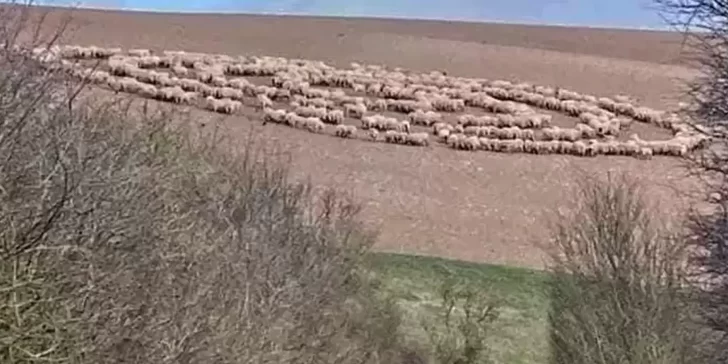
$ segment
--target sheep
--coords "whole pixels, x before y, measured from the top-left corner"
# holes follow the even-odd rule
[[[336,126],[335,131],[335,135],[342,138],[348,138],[356,134],[357,128],[355,127],[357,126],[340,124]]]
[[[138,89],[136,93],[143,97],[148,98],[157,98],[158,96],[159,91],[155,86],[147,84],[141,83],[138,85]]]
[[[299,115],[294,112],[286,112],[285,116],[284,117],[284,123],[289,126],[296,128],[302,128],[306,118]],[[264,119],[264,123],[266,122]]]
[[[377,127],[380,123],[380,119],[384,117],[380,115],[373,115],[371,116],[366,116],[361,119],[361,125],[362,129],[366,130],[371,129],[380,129]]]
[[[376,99],[368,104],[367,107],[373,111],[386,111],[388,107],[387,101],[384,99]]]
[[[468,126],[464,128],[464,134],[469,136],[474,135],[478,135],[481,128],[482,127],[474,126]]]
[[[213,88],[213,95],[218,98],[228,98],[238,100],[243,100],[243,95],[242,91],[234,88],[226,87],[219,87],[217,88]],[[272,106],[271,104],[266,107]]]
[[[184,98],[185,92],[181,87],[177,86],[173,87],[165,87],[158,90],[157,97],[164,101],[169,101],[177,103],[181,103],[183,98]]]
[[[256,96],[258,102],[258,106],[260,109],[264,109],[269,108],[273,106],[273,101],[267,96],[263,94],[260,94]]]
[[[320,108],[333,108],[335,104],[331,101],[326,99],[320,98],[305,98],[304,96],[304,98],[300,100],[301,105],[306,106],[312,106]]]
[[[637,107],[632,110],[631,114],[636,120],[648,123],[659,125],[659,124],[663,117],[663,112],[646,107]]]
[[[197,92],[192,91],[186,92],[188,91],[184,92],[183,93],[180,99],[180,103],[187,104],[192,104],[193,102],[199,95]]]
[[[424,110],[428,110],[432,109],[432,105],[429,101],[423,100],[418,101],[408,100],[384,99],[387,104],[387,110],[390,110],[398,112],[407,113],[413,112],[419,109]]]
[[[552,116],[548,114],[527,114],[523,117],[525,117],[527,121],[527,126],[532,128],[539,129],[550,126],[552,120]]]
[[[376,142],[378,139],[379,134],[378,130],[374,129],[369,129],[367,135],[370,140]]]
[[[138,67],[143,68],[154,68],[159,67],[162,62],[161,58],[157,56],[143,56],[138,59]]]
[[[205,108],[216,112],[220,112],[230,114],[237,112],[242,105],[239,101],[228,99],[217,99],[212,96],[207,96],[205,100]]]
[[[639,154],[640,150],[640,146],[633,140],[629,140],[629,141],[621,143],[620,149],[620,153],[621,155],[632,156]]]
[[[320,119],[316,117],[306,117],[303,121],[303,127],[311,132],[318,133],[322,133],[325,129],[325,123]]]
[[[407,134],[397,131],[393,130],[387,130],[385,133],[385,142],[397,144],[403,144],[406,140],[406,136]]]
[[[185,67],[181,65],[173,65],[171,68],[172,73],[173,73],[179,76],[184,77],[188,76],[189,72],[189,70]]]
[[[362,125],[362,129],[369,129],[373,128],[381,131],[392,130],[408,133],[410,129],[409,122],[407,121],[399,121],[393,118],[386,117],[381,115],[373,115],[371,116],[366,116],[361,119]]]
[[[577,141],[572,143],[572,147],[569,154],[573,154],[579,156],[586,156],[587,152],[587,145],[585,142],[581,141]]]
[[[101,84],[106,83],[109,78],[112,77],[109,73],[105,71],[88,69],[87,71],[92,71],[87,75],[90,82],[92,82],[96,84]]]
[[[138,69],[136,65],[130,63],[125,59],[111,59],[107,62],[110,69],[110,74],[117,76],[130,76],[134,71]]]
[[[499,124],[498,119],[494,117],[490,116],[476,116],[465,114],[467,115],[462,115],[457,119],[458,124],[464,127],[471,126],[494,126]]]
[[[281,89],[275,89],[275,92],[270,96],[272,100],[290,100],[292,96],[291,92],[289,90]]]
[[[437,137],[441,139],[445,139],[451,134],[451,130],[449,129],[440,129],[436,134]]]
[[[308,106],[299,106],[295,107],[293,111],[297,114],[304,117],[314,117],[323,118],[327,114],[327,110],[323,108],[319,108]]]
[[[410,133],[410,122],[405,120],[398,123],[400,124],[394,129],[408,134]]]
[[[555,149],[556,149],[557,153],[566,154],[570,154],[574,147],[574,143],[576,142],[567,141],[561,140],[563,141],[558,141]]]
[[[117,92],[121,91],[124,92],[134,92],[138,87],[139,82],[135,79],[127,77],[115,77],[111,76],[107,81],[108,87]]]
[[[515,118],[513,115],[507,114],[500,114],[498,115],[497,116],[497,126],[500,127],[510,127],[515,125]]]
[[[421,125],[429,127],[435,123],[442,120],[442,115],[436,112],[432,111],[425,111],[418,109],[408,115],[410,122],[415,125]]]
[[[130,56],[142,58],[143,57],[147,57],[151,56],[151,51],[148,49],[129,49],[127,52]]]
[[[346,116],[351,117],[358,119],[361,119],[367,111],[367,106],[362,103],[357,103],[353,104],[347,103],[348,104],[344,104],[344,112]]]
[[[536,147],[537,154],[555,154],[557,151],[558,146],[559,148],[559,142],[554,140],[550,141],[536,141],[534,142]]]
[[[322,110],[326,110],[325,113],[321,119],[325,123],[337,125],[343,123],[344,119],[344,112],[341,110],[328,110],[324,109]]]
[[[575,128],[579,133],[581,138],[588,139],[593,139],[597,137],[597,133],[596,132],[593,128],[586,124],[578,123]]]
[[[501,148],[500,140],[487,138],[486,137],[482,137],[478,139],[480,144],[480,149],[486,151],[499,151]]]
[[[458,149],[462,139],[466,137],[462,134],[451,134],[447,137],[446,142],[446,144],[450,147],[456,149]]]
[[[619,129],[622,130],[628,130],[630,129],[633,122],[633,119],[626,117],[618,117],[616,119],[619,124]]]
[[[461,148],[465,150],[470,150],[472,151],[480,149],[481,147],[480,141],[478,137],[474,136],[468,136],[470,137],[465,137],[462,141],[462,146]]]
[[[535,133],[534,131],[530,129],[514,128],[514,130],[516,134],[516,139],[527,140],[535,140]]]
[[[330,98],[331,94],[331,92],[327,90],[323,89],[313,88],[306,88],[302,90],[301,94],[306,97],[309,98],[317,98],[326,99]]]
[[[476,118],[476,116],[469,114],[465,114],[457,117],[457,124],[462,126],[465,127],[473,125]]]
[[[560,128],[558,127],[551,127],[549,128],[545,128],[542,130],[541,139],[545,141],[555,140],[559,140]]]
[[[460,112],[465,110],[465,104],[464,100],[460,99],[450,99],[445,97],[439,96],[435,96],[430,100],[432,106],[436,111],[455,112]]]
[[[418,132],[420,133],[410,133],[406,134],[406,144],[417,146],[428,146],[429,144],[428,134],[423,132]]]
[[[505,128],[499,128],[493,129],[495,134],[498,139],[515,139],[519,136],[520,132],[520,128],[514,127],[509,127]]]
[[[645,147],[641,147],[636,155],[637,158],[640,159],[648,160],[652,158],[653,154],[653,152],[651,148]]]
[[[180,79],[178,84],[183,90],[188,91],[196,91],[198,92],[202,90],[202,88],[207,86],[196,80],[183,78],[181,79]]]
[[[448,146],[455,149],[469,150],[472,151],[477,150],[481,148],[480,139],[476,136],[467,136],[463,134],[452,134],[448,137],[447,142]]]
[[[444,122],[436,122],[432,127],[433,134],[436,135],[442,130],[446,129],[451,132],[454,128],[452,125]]]
[[[267,122],[271,122],[279,124],[286,122],[287,112],[282,109],[278,109],[264,108],[264,115],[263,122],[264,126]]]

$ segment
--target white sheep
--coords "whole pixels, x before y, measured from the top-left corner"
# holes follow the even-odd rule
[[[151,51],[148,49],[141,49],[137,48],[139,49],[129,49],[127,52],[130,56],[142,58],[143,57],[147,57],[151,56]]]
[[[301,105],[308,106],[312,106],[320,108],[333,108],[335,103],[330,100],[325,99],[321,98],[306,98],[304,97],[303,99],[299,99],[301,104]]]
[[[308,130],[315,133],[320,133],[324,131],[325,129],[325,123],[320,119],[316,117],[306,117],[304,120],[303,127]]]
[[[417,146],[428,146],[429,144],[429,136],[428,134],[423,132],[418,132],[420,133],[408,133],[406,136],[406,144]]]
[[[595,130],[590,126],[586,124],[581,123],[577,123],[579,124],[576,124],[575,129],[576,130],[580,133],[580,137],[586,139],[593,139],[597,137],[597,134]]]
[[[653,152],[651,148],[646,147],[642,147],[636,155],[637,158],[642,159],[651,159],[653,155]]]
[[[227,87],[217,87],[213,89],[213,95],[218,98],[228,98],[236,100],[243,100],[243,92],[238,89]],[[267,105],[267,107],[271,107],[273,105]]]
[[[304,117],[314,117],[323,118],[327,114],[327,110],[323,108],[318,108],[310,106],[299,106],[295,107],[293,111],[297,114]]]
[[[335,135],[342,138],[347,138],[351,137],[355,135],[357,130],[356,126],[340,124],[336,126],[335,131]]]
[[[368,138],[372,141],[377,141],[378,139],[379,133],[377,129],[369,129],[367,134]]]
[[[438,122],[434,124],[433,123],[432,130],[433,134],[436,135],[442,130],[446,129],[450,131],[451,131],[455,128],[452,125],[444,122]]]
[[[449,129],[442,129],[438,131],[437,130],[436,136],[437,134],[437,137],[444,140],[445,139],[451,134],[451,130]]]
[[[345,119],[343,110],[328,110],[324,109],[325,113],[321,119],[325,123],[337,125],[343,123],[344,119]]]
[[[348,103],[344,105],[344,112],[346,116],[358,119],[360,119],[364,116],[367,111],[366,105],[362,103]]]
[[[216,112],[220,112],[230,114],[237,112],[242,105],[239,101],[235,100],[227,99],[217,99],[212,96],[207,96],[205,100],[205,108]]]
[[[169,101],[177,103],[181,103],[183,98],[184,98],[185,92],[181,87],[177,86],[173,87],[165,87],[158,90],[157,97],[164,101]]]
[[[400,131],[391,130],[387,130],[385,133],[385,142],[389,143],[400,144],[404,144],[406,140],[406,133],[398,132]]]
[[[408,115],[410,122],[415,125],[421,125],[429,127],[433,125],[433,124],[442,120],[442,115],[436,112],[432,111],[425,111],[418,109]]]
[[[273,106],[273,102],[269,97],[264,94],[260,94],[256,96],[258,103],[258,107],[262,109],[264,109],[269,108]]]
[[[265,108],[264,111],[264,123],[271,122],[279,124],[285,123],[287,114],[286,110],[281,109],[277,109]]]

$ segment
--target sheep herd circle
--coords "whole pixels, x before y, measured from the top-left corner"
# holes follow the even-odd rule
[[[261,56],[235,56],[177,51],[153,52],[147,49],[104,48],[92,46],[63,45],[31,49],[32,56],[48,67],[57,67],[77,77],[82,77],[101,87],[163,101],[194,106],[223,114],[237,114],[248,108],[260,111],[263,122],[287,126],[314,133],[329,134],[336,137],[423,147],[442,145],[459,150],[543,154],[568,154],[577,156],[620,155],[648,159],[654,155],[683,156],[706,145],[709,138],[703,133],[691,127],[675,113],[637,105],[628,96],[598,97],[565,89],[506,81],[447,76],[444,72],[419,73],[403,69],[353,63],[346,69],[335,68],[320,61]],[[626,141],[617,138],[629,129],[633,122],[647,123],[672,132],[672,138],[665,140],[644,140],[632,133]],[[553,112],[579,119],[575,126],[566,128],[552,125]]]

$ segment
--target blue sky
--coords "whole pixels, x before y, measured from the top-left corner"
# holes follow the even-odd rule
[[[553,24],[562,25],[580,25],[604,27],[649,28],[663,28],[662,22],[655,12],[647,7],[649,0],[89,0],[80,2],[81,6],[143,10],[183,12],[230,12],[253,13],[276,13],[310,15],[384,17],[482,21]],[[79,2],[68,0],[47,0],[40,3],[63,5]]]

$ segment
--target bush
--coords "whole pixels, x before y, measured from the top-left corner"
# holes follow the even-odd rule
[[[728,84],[726,80],[728,76],[728,3],[724,1],[680,0],[653,0],[654,5],[668,24],[683,35],[683,52],[700,73],[687,84],[685,98],[689,103],[680,116],[691,126],[711,137],[708,146],[687,158],[685,165],[690,173],[697,177],[700,184],[702,196],[696,196],[700,204],[689,211],[689,223],[687,227],[690,237],[690,241],[696,252],[690,261],[698,273],[693,277],[694,287],[700,290],[698,311],[700,325],[709,332],[703,352],[715,362],[728,362],[728,228],[728,153],[728,135],[726,131],[728,116]]]
[[[580,184],[577,202],[573,213],[562,216],[555,226],[553,240],[550,292],[552,303],[550,314],[552,362],[561,364],[586,363],[685,363],[692,359],[692,346],[695,342],[694,331],[687,326],[688,298],[683,267],[685,260],[683,244],[660,229],[652,217],[638,185],[626,176],[611,177],[606,181],[583,179]]]
[[[423,324],[428,336],[433,358],[437,364],[469,364],[490,362],[490,351],[486,341],[490,326],[497,317],[497,312],[495,307],[485,294],[462,282],[458,282],[453,279],[449,279],[442,284],[440,291],[440,305],[437,309],[434,323],[424,319]]]
[[[321,193],[308,184],[290,180],[287,165],[280,156],[271,157],[267,148],[256,145],[253,137],[242,154],[222,153],[225,141],[206,134],[196,134],[173,120],[184,116],[159,105],[109,97],[40,66],[22,49],[9,46],[0,51],[0,293],[0,362],[11,364],[54,361],[77,363],[276,363],[313,362],[364,363],[390,362],[399,355],[396,312],[371,295],[368,280],[359,272],[360,262],[375,238],[359,223],[357,205],[332,189]]]

